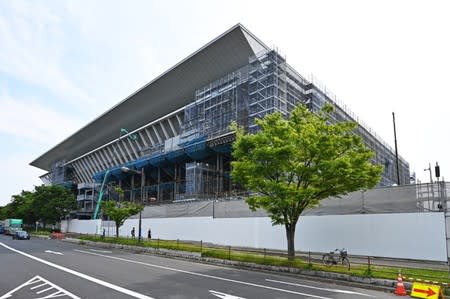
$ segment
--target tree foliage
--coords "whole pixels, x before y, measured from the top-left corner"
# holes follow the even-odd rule
[[[3,219],[4,219],[8,218],[7,213],[7,208],[6,206],[2,206],[1,208],[0,206],[0,220]]]
[[[66,216],[70,211],[76,209],[77,205],[75,197],[73,193],[69,190],[61,186],[57,185],[52,185],[48,186],[43,185],[35,187],[34,198],[32,207],[35,212],[39,215],[39,218],[44,224],[49,223],[55,223],[60,221],[62,217]]]
[[[69,190],[61,186],[55,185],[48,186],[44,185],[36,186],[34,191],[22,191],[21,194],[13,195],[11,202],[2,208],[2,218],[16,218],[23,219],[25,224],[33,224],[39,220],[45,225],[47,223],[54,223],[59,222],[61,218],[65,216],[72,210],[76,209],[77,205],[74,194]]]
[[[123,224],[127,218],[138,213],[144,209],[143,205],[137,204],[130,202],[125,201],[120,203],[116,203],[115,201],[107,201],[103,203],[104,213],[110,217],[114,221],[116,225],[116,237],[120,236],[119,235],[119,229]]]
[[[247,134],[241,129],[234,125],[236,132],[236,141],[233,145],[232,179],[255,193],[246,200],[252,210],[259,208],[265,209],[271,218],[274,225],[284,225],[286,229],[289,259],[293,259],[295,254],[294,242],[295,228],[300,216],[304,209],[317,205],[319,201],[327,197],[344,195],[350,192],[374,187],[379,181],[383,166],[373,165],[370,161],[373,156],[373,152],[365,147],[360,137],[354,134],[356,124],[352,122],[336,122],[332,120],[333,107],[327,105],[314,114],[302,105],[292,111],[289,119],[284,119],[280,113],[275,113],[256,121],[261,129],[255,134]]]
[[[24,223],[34,223],[37,219],[37,214],[32,208],[34,197],[34,193],[29,191],[25,191],[23,190],[20,194],[12,196],[11,202],[6,208],[6,218],[16,218],[23,219]]]

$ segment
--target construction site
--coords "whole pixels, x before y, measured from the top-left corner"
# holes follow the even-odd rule
[[[100,200],[119,199],[115,187],[120,187],[124,192],[124,200],[137,201],[147,204],[241,198],[249,192],[231,181],[231,146],[235,137],[230,125],[234,122],[251,134],[259,129],[254,121],[277,111],[285,117],[299,104],[305,105],[312,111],[316,111],[328,103],[335,107],[334,120],[339,121],[354,121],[358,123],[356,132],[375,153],[373,162],[384,166],[380,187],[395,185],[400,179],[400,184],[410,184],[409,163],[400,156],[397,164],[394,150],[361,121],[340,101],[315,79],[305,79],[286,62],[286,58],[276,49],[269,48],[242,26],[237,25],[135,93],[30,164],[49,171],[42,178],[46,183],[61,184],[76,189],[79,209],[72,217],[82,219],[96,218],[94,211]],[[223,57],[225,49],[229,49],[234,59]],[[202,66],[209,62],[212,66],[207,70]]]

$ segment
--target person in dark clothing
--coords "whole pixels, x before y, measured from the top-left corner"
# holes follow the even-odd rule
[[[131,234],[132,238],[135,238],[135,227],[133,227],[131,231]]]
[[[148,239],[151,239],[151,230],[149,227],[148,232]]]

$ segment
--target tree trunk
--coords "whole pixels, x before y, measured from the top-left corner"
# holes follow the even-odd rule
[[[119,236],[119,227],[116,223],[116,238],[120,237]]]
[[[288,252],[288,260],[290,261],[294,261],[295,257],[295,232],[296,224],[285,224],[286,234],[287,238]]]

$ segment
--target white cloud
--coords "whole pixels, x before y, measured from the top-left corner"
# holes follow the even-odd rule
[[[2,170],[0,173],[0,180],[2,183],[2,188],[0,191],[0,206],[7,204],[10,200],[12,195],[18,194],[23,190],[33,191],[34,186],[42,184],[42,182],[38,177],[46,172],[29,165],[30,162],[47,150],[63,140],[80,128],[87,121],[80,118],[78,119],[54,109],[41,102],[36,99],[31,99],[15,98],[7,94],[5,90],[0,90],[0,104],[2,108],[0,111],[0,142],[3,146],[0,150],[0,165],[2,165]]]
[[[67,51],[66,42],[70,40],[62,28],[61,18],[43,6],[30,3],[25,3],[19,2],[11,2],[10,10],[16,13],[7,14],[7,10],[0,14],[0,55],[0,71],[8,76],[49,91],[58,97],[59,101],[78,105],[91,102],[90,97],[78,86],[72,80],[64,67]]]
[[[15,98],[5,93],[0,91],[0,104],[2,108],[0,111],[0,134],[6,136],[18,138],[22,139],[29,144],[39,145],[52,146],[66,138],[80,128],[84,123],[82,118],[75,118],[69,115],[63,113],[35,100],[27,100]]]
[[[2,188],[0,192],[0,206],[3,206],[10,202],[12,195],[20,194],[22,190],[32,191],[36,185],[41,185],[42,181],[38,178],[46,172],[30,166],[29,166],[27,161],[29,161],[34,158],[32,154],[19,154],[9,153],[8,156],[2,155],[0,157],[0,163],[2,166],[2,170],[0,173],[0,179],[2,183]]]

